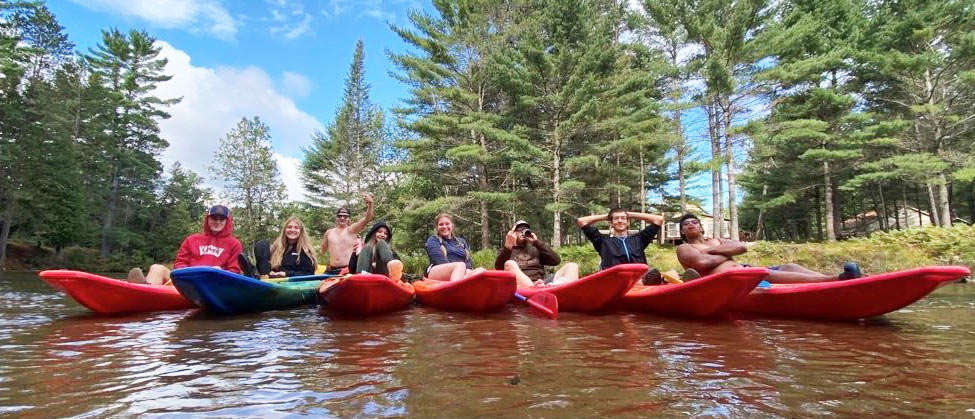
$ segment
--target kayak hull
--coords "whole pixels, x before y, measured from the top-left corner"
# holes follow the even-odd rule
[[[802,284],[775,284],[767,288],[757,288],[734,303],[732,310],[755,315],[816,320],[849,321],[882,315],[902,308],[919,300],[940,286],[971,274],[968,268],[959,266],[930,266],[863,277],[849,280]]]
[[[680,284],[669,284],[649,286],[637,284],[621,298],[617,307],[625,311],[646,312],[669,316],[690,317],[702,318],[715,316],[723,313],[735,302],[750,292],[764,279],[768,272],[766,268],[740,268],[710,275]]]
[[[446,281],[426,280],[413,283],[417,299],[421,304],[448,311],[483,312],[495,311],[504,307],[513,296],[516,289],[516,281],[513,273],[504,271],[488,270],[457,281]]]
[[[317,293],[323,279],[330,277],[323,275],[300,277],[300,281],[276,283],[258,280],[231,272],[210,267],[190,267],[173,270],[171,274],[176,289],[185,297],[209,312],[224,314],[235,314],[285,309],[316,303]],[[290,281],[297,278],[289,278]]]
[[[323,283],[319,290],[319,299],[328,310],[350,315],[368,316],[406,309],[414,298],[415,292],[413,286],[407,283],[393,281],[386,276],[373,274],[357,274],[343,278],[328,280]]]
[[[552,293],[557,297],[559,310],[573,312],[596,312],[609,308],[619,300],[648,270],[648,266],[643,264],[621,264],[587,276],[573,282],[556,285],[547,285],[519,288],[517,293],[529,298],[542,291]]]
[[[80,271],[66,270],[47,270],[39,273],[39,277],[54,288],[62,291],[83,306],[99,314],[116,314],[190,309],[196,307],[192,302],[181,295],[173,286],[161,285],[137,284]]]

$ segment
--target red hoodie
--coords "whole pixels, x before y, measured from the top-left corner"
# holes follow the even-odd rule
[[[203,232],[190,235],[182,242],[173,267],[178,268],[193,266],[217,266],[225,270],[237,273],[242,272],[238,262],[238,257],[242,252],[242,243],[232,235],[233,227],[233,216],[228,217],[225,227],[215,234],[210,230],[208,223],[208,216],[204,215],[203,220]]]

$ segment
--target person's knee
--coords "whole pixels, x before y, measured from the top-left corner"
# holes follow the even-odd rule
[[[509,260],[504,263],[504,270],[513,272],[519,270],[520,270],[520,268],[516,262],[512,260]]]

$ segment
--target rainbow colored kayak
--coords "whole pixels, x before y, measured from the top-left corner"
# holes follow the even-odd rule
[[[530,299],[536,292],[545,291],[557,296],[559,311],[590,312],[599,311],[608,308],[624,295],[648,270],[648,266],[644,264],[621,264],[584,277],[572,282],[556,285],[545,285],[519,288],[518,293]]]
[[[616,306],[622,310],[654,313],[668,316],[691,317],[710,317],[723,313],[736,301],[750,292],[761,282],[768,272],[766,268],[740,268],[706,276],[680,284],[670,284],[647,286],[637,284],[622,297]]]
[[[425,280],[413,283],[418,301],[425,305],[444,310],[455,311],[480,312],[496,311],[503,307],[512,299],[517,286],[514,274],[506,271],[489,270],[457,281],[447,281]]]
[[[272,282],[258,280],[228,271],[210,267],[190,267],[173,270],[171,274],[176,289],[185,297],[207,311],[224,314],[234,314],[284,309],[305,305],[312,305],[316,303],[318,290],[323,280],[333,277],[326,275],[316,275],[288,278],[288,282]]]
[[[757,315],[803,319],[846,321],[882,315],[902,308],[919,300],[940,286],[969,275],[970,269],[960,266],[930,266],[863,277],[850,280],[800,284],[773,284],[767,288],[757,288],[733,304],[732,310]]]
[[[64,292],[83,306],[99,314],[112,314],[191,309],[197,306],[181,295],[173,286],[159,285],[137,284],[80,271],[66,270],[47,270],[39,273],[40,278],[53,287]]]
[[[413,286],[407,283],[392,280],[386,276],[374,274],[358,274],[340,278],[331,279],[324,282],[319,289],[319,299],[326,309],[344,314],[357,315],[372,315],[401,310],[407,308],[413,299],[415,294]]]

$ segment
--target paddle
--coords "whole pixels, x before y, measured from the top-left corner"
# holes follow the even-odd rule
[[[537,293],[530,298],[528,298],[516,292],[514,296],[523,301],[538,312],[552,319],[556,319],[558,315],[558,306],[557,297],[551,293],[542,291]]]
[[[293,277],[271,278],[262,280],[262,281],[276,283],[292,282],[313,281],[330,279],[344,276],[346,275],[334,274],[322,274],[320,275],[310,275]]]

